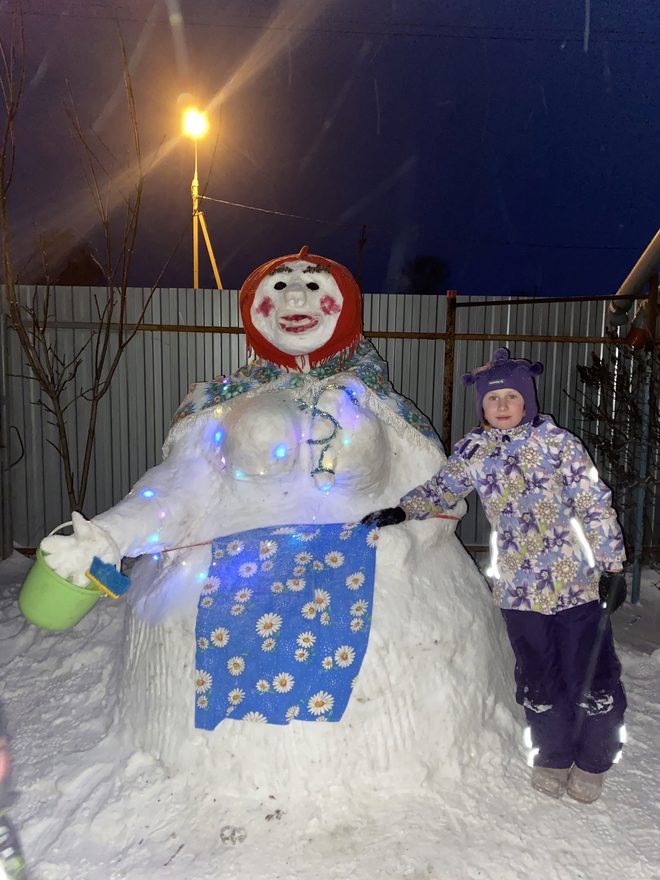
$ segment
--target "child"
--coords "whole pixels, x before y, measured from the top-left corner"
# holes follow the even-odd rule
[[[558,798],[566,791],[575,799],[588,804],[600,797],[605,773],[618,757],[625,734],[623,719],[626,702],[608,616],[625,598],[625,581],[621,570],[625,555],[621,531],[611,504],[611,495],[579,440],[538,411],[534,377],[542,372],[542,364],[511,358],[507,349],[500,348],[489,363],[462,378],[465,385],[475,384],[480,425],[457,443],[451,456],[436,475],[401,498],[399,507],[373,512],[362,521],[382,527],[411,519],[424,519],[446,511],[476,488],[492,529],[490,576],[515,656],[516,699],[525,709],[533,764],[532,787]]]

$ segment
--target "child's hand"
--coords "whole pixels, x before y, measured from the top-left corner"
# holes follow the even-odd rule
[[[622,605],[626,598],[627,594],[627,587],[625,578],[622,572],[612,572],[606,571],[601,574],[599,585],[599,595],[601,603],[607,608],[608,614],[612,614]]]
[[[4,737],[0,737],[0,783],[4,781],[9,774],[10,766],[10,757],[8,743],[7,739]]]
[[[406,519],[406,513],[400,506],[392,508],[388,508],[375,511],[367,515],[361,520],[361,524],[366,525],[372,525],[379,528],[390,525],[401,523]]]

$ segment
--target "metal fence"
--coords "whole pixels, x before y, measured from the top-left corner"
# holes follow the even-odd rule
[[[560,424],[581,435],[597,426],[584,424],[580,413],[584,389],[578,383],[576,366],[589,363],[592,354],[605,355],[606,301],[554,301],[523,302],[465,297],[452,302],[446,296],[365,294],[363,327],[388,365],[393,386],[416,403],[446,440],[453,443],[475,424],[472,394],[465,394],[459,380],[462,373],[487,360],[500,344],[513,348],[516,355],[544,362],[545,372],[539,384],[540,411],[551,413]],[[115,504],[148,468],[157,463],[172,414],[192,383],[232,372],[245,362],[246,354],[236,291],[161,289],[153,296],[145,316],[145,324],[128,347],[99,413],[90,482],[83,512],[89,517]],[[59,454],[54,447],[56,432],[40,402],[40,390],[28,376],[16,335],[6,327],[2,330],[5,408],[5,491],[3,531],[16,545],[35,547],[47,532],[70,517]],[[62,355],[82,346],[94,321],[94,288],[56,288],[51,290],[50,331]],[[487,544],[488,527],[478,504],[472,501],[458,532],[466,546],[476,548]],[[81,463],[86,405],[81,399],[68,410],[74,462]],[[76,381],[79,388],[88,386],[92,368],[90,346],[83,351]],[[660,534],[660,501],[651,496],[646,509],[652,533]],[[151,292],[137,288],[129,294],[135,317]],[[453,338],[453,363],[447,363],[448,328]],[[33,289],[21,288],[21,296],[34,295]]]

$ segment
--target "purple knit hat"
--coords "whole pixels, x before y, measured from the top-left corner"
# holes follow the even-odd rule
[[[484,396],[491,391],[504,388],[511,388],[517,391],[522,395],[525,405],[525,415],[520,424],[530,422],[538,415],[538,405],[534,377],[543,373],[543,365],[538,362],[533,363],[525,359],[512,359],[507,348],[499,348],[495,352],[490,362],[462,376],[462,384],[466,385],[476,385],[477,403],[477,415],[479,420],[483,419],[482,401]]]

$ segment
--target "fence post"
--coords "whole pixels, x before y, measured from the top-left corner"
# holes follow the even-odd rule
[[[454,370],[456,302],[457,290],[446,290],[446,308],[444,362],[442,433],[442,440],[447,456],[451,451],[452,418],[453,404],[453,384]]]
[[[649,281],[649,295],[646,308],[648,339],[645,356],[642,410],[642,431],[638,467],[638,483],[635,513],[633,569],[631,600],[632,605],[638,603],[640,596],[641,569],[644,531],[644,514],[646,498],[646,481],[647,475],[651,396],[653,385],[653,374],[655,347],[658,283],[658,274],[654,272]]]
[[[11,503],[10,450],[9,451],[10,433],[9,395],[8,390],[8,356],[7,352],[8,340],[6,316],[3,300],[0,304],[0,559],[5,559],[11,554],[13,546]]]

